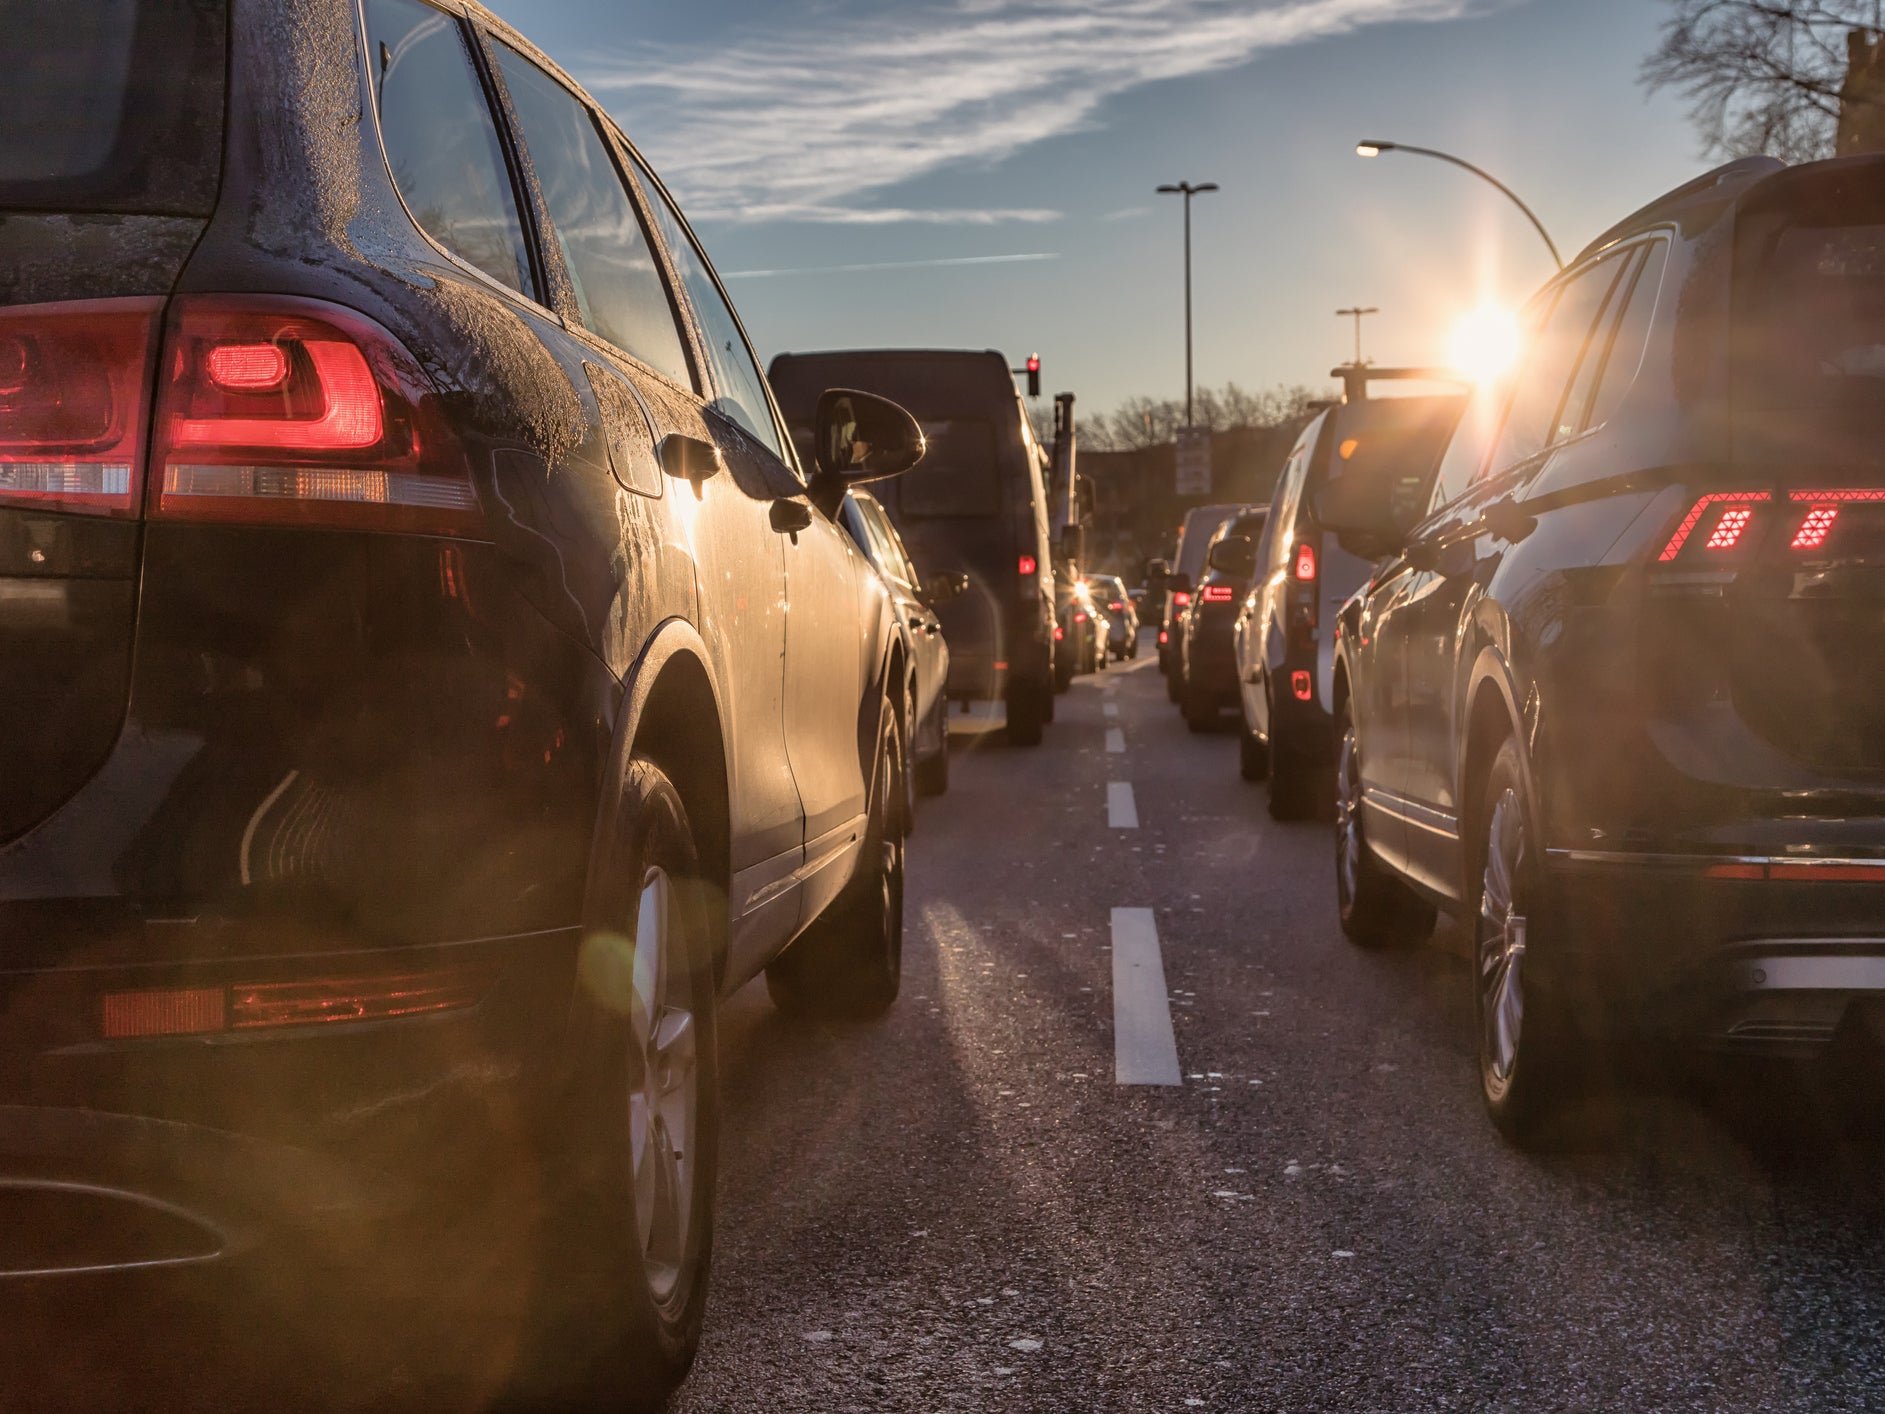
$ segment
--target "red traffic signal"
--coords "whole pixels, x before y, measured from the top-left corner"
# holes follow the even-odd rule
[[[1038,354],[1031,354],[1026,361],[1025,366],[1028,382],[1028,394],[1031,398],[1040,396],[1040,359]]]

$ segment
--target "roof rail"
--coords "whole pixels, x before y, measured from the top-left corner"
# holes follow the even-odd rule
[[[1749,186],[1785,168],[1786,164],[1771,156],[1736,158],[1659,197],[1622,219],[1593,240],[1573,259],[1572,264],[1637,231],[1689,217],[1709,217],[1738,198]]]
[[[1382,367],[1369,364],[1351,364],[1336,365],[1330,372],[1330,377],[1343,380],[1345,401],[1358,401],[1367,399],[1367,383],[1376,380],[1388,381],[1395,380],[1444,382],[1470,386],[1473,380],[1457,370],[1438,367]]]

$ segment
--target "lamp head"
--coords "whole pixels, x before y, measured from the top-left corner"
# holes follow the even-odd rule
[[[1392,150],[1396,145],[1392,143],[1373,140],[1363,140],[1356,145],[1356,154],[1363,157],[1374,157],[1385,151]]]

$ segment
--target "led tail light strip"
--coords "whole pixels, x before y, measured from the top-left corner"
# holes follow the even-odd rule
[[[1711,505],[1727,505],[1730,509],[1723,512],[1723,519],[1737,507],[1744,508],[1769,501],[1771,497],[1768,491],[1713,493],[1700,497],[1685,516],[1659,556],[1659,561],[1666,563],[1676,558]],[[1726,545],[1714,545],[1713,548],[1729,548],[1736,542],[1753,512],[1747,509]]]

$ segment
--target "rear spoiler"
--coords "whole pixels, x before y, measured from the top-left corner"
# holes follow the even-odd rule
[[[1331,369],[1329,377],[1341,379],[1344,386],[1345,401],[1362,401],[1368,398],[1367,384],[1371,381],[1421,381],[1451,383],[1470,390],[1473,380],[1457,370],[1437,367],[1380,367],[1368,364],[1343,364]]]

